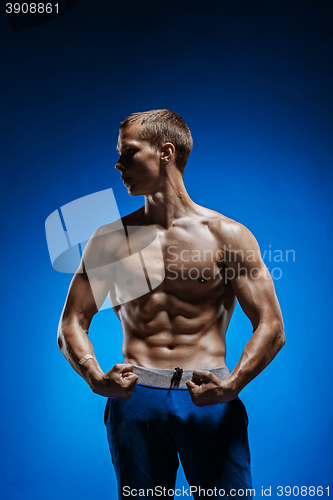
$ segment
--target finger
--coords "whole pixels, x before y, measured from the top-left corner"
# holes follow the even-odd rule
[[[127,372],[122,372],[121,371],[120,376],[124,377],[123,378],[136,376],[137,377],[136,373],[135,375],[134,372],[129,371]]]
[[[115,372],[116,371],[120,373],[129,372],[133,372],[133,365],[128,363],[121,363],[114,365]]]
[[[204,383],[202,379],[200,378],[192,378],[191,382],[197,387],[200,387]]]
[[[210,382],[210,379],[207,378],[205,374],[200,371],[199,371],[196,373],[193,372],[192,378],[192,382],[198,386],[201,386],[202,384]]]
[[[134,387],[137,383],[138,381],[138,377],[136,374],[132,373],[127,376],[128,377],[123,377],[122,380],[123,386],[128,388],[132,386]]]
[[[214,382],[218,384],[220,384],[220,379],[209,371],[201,370],[194,370],[192,377],[192,378],[194,381],[198,380],[202,380],[202,382],[206,384],[210,382]]]
[[[192,380],[188,380],[186,383],[187,387],[192,390],[192,391],[197,392],[202,390],[202,388]]]
[[[187,387],[192,389],[197,386],[196,385],[192,380],[191,380],[190,380],[186,381],[186,383]]]
[[[200,394],[201,390],[200,386],[196,385],[193,381],[190,380],[186,382],[186,384],[191,395],[196,396],[199,392]]]

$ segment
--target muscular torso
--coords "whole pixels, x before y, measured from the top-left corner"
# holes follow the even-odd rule
[[[113,268],[112,284],[109,294],[110,301],[123,326],[123,349],[124,361],[146,367],[196,369],[224,366],[226,353],[225,334],[236,303],[235,295],[229,281],[225,280],[223,260],[223,249],[227,242],[218,241],[216,227],[216,223],[220,224],[222,215],[199,206],[196,215],[187,218],[177,219],[170,228],[166,229],[160,226],[143,224],[143,209],[121,219],[126,229],[123,238],[118,239],[116,264]]]

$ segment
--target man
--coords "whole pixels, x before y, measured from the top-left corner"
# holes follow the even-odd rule
[[[258,245],[253,235],[242,225],[218,213],[198,205],[190,199],[183,182],[183,172],[192,148],[192,137],[186,124],[180,116],[168,109],[131,114],[121,125],[117,149],[120,155],[116,165],[130,196],[145,195],[145,206],[121,219],[122,226],[111,224],[98,229],[85,248],[81,264],[72,281],[59,326],[58,344],[69,363],[86,381],[95,393],[108,397],[105,414],[109,444],[118,482],[119,498],[169,496],[175,484],[179,455],[194,498],[199,498],[210,489],[216,497],[230,496],[240,499],[251,486],[250,455],[247,436],[247,413],[238,396],[241,390],[269,364],[285,343],[282,317],[271,277],[261,258]],[[91,320],[108,296],[123,328],[123,361],[104,374],[97,361],[88,333]],[[232,373],[226,366],[226,333],[237,299],[253,326],[253,333]],[[146,288],[140,286],[144,280]]]

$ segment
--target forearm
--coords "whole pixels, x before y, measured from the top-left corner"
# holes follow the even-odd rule
[[[72,320],[70,321],[60,321],[58,332],[58,346],[66,359],[72,367],[89,385],[92,389],[95,380],[101,377],[104,373],[96,359],[93,346],[88,336],[88,331],[83,329],[77,320]],[[94,356],[94,359],[89,359],[82,365],[78,364],[80,359],[87,354]]]
[[[285,338],[283,326],[282,322],[276,322],[272,323],[259,323],[250,340],[246,345],[239,361],[228,378],[234,390],[237,395],[245,386],[265,369],[274,358],[283,346],[285,342]]]

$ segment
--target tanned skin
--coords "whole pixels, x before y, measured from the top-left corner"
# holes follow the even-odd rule
[[[229,401],[237,397],[240,391],[270,363],[285,343],[283,320],[271,277],[261,258],[257,241],[246,227],[216,212],[198,205],[191,200],[185,188],[182,175],[176,165],[176,153],[173,143],[167,143],[157,150],[148,142],[138,138],[139,124],[133,124],[119,134],[117,150],[121,154],[116,166],[130,195],[145,195],[145,206],[121,219],[123,225],[153,228],[157,231],[164,258],[165,278],[158,287],[138,298],[113,307],[122,324],[124,361],[105,373],[98,364],[88,334],[91,321],[108,294],[115,293],[110,288],[110,281],[101,274],[93,287],[85,268],[85,262],[97,255],[119,252],[120,244],[115,233],[110,232],[108,238],[97,238],[101,234],[105,234],[105,227],[98,229],[85,248],[81,264],[72,281],[59,325],[58,345],[71,366],[84,378],[94,392],[103,396],[118,399],[129,399],[139,377],[133,373],[133,365],[163,369],[183,368],[193,370],[193,376],[186,384],[195,406],[205,406]],[[223,382],[211,373],[201,369],[225,366],[226,348],[225,336],[237,299],[253,326],[253,333],[233,371]],[[94,356],[81,366],[77,363],[86,353]],[[203,256],[193,263],[190,256],[194,254]],[[190,277],[189,268],[197,268]]]

